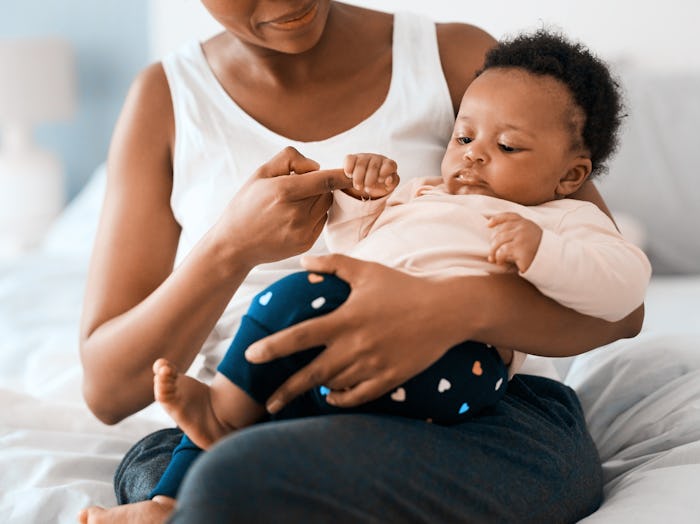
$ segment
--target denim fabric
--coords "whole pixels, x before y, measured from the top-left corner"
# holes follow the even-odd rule
[[[193,465],[182,486],[173,523],[277,522],[304,523],[363,523],[386,522],[560,523],[575,522],[596,510],[602,499],[602,474],[596,449],[587,431],[583,415],[574,391],[558,382],[539,377],[516,374],[502,401],[467,422],[446,427],[408,418],[368,414],[334,415],[262,423],[234,433],[216,444]]]
[[[183,479],[185,475],[198,456],[204,451],[191,441],[187,435],[182,435],[182,439],[173,451],[171,460],[156,486],[147,498],[150,499],[158,495],[163,495],[172,498],[176,498]]]
[[[124,504],[142,501],[150,498],[150,494],[168,466],[173,451],[180,442],[183,435],[182,431],[176,428],[168,428],[149,434],[136,443],[126,454],[115,473],[114,478],[114,485],[116,498],[119,504]]]
[[[602,475],[597,452],[586,428],[583,414],[574,392],[563,384],[539,377],[515,375],[501,401],[485,407],[469,420],[451,425],[430,424],[423,420],[380,414],[335,414],[318,416],[318,392],[311,392],[298,399],[274,419],[233,433],[198,458],[187,473],[178,495],[178,510],[172,522],[304,522],[362,522],[492,522],[545,523],[574,522],[596,510],[602,498]],[[174,450],[181,440],[182,432],[173,428],[147,436],[128,452],[115,477],[115,489],[119,503],[145,500],[164,472]],[[254,303],[249,312],[264,321]],[[464,368],[465,364],[447,365],[445,369]],[[189,462],[172,485],[177,486]]]

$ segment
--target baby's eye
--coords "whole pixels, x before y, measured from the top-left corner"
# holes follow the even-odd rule
[[[509,146],[505,144],[499,144],[500,149],[505,152],[507,152],[509,153],[518,151],[518,149],[514,147]]]
[[[459,144],[464,145],[469,144],[472,140],[472,138],[468,137],[457,137],[456,139]]]

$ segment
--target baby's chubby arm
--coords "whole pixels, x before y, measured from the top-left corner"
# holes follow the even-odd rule
[[[536,224],[512,212],[490,218],[496,232],[492,238],[491,255],[495,263],[512,263],[516,265],[521,276],[535,286],[543,294],[563,305],[585,315],[594,316],[612,323],[623,319],[642,304],[651,273],[650,263],[642,251],[622,237],[609,217],[590,204],[583,204],[566,213],[554,231],[540,229]]]
[[[542,228],[534,222],[514,212],[507,212],[495,215],[490,218],[487,224],[492,231],[489,249],[488,261],[497,264],[514,264],[520,273],[527,271],[535,257],[542,237]]]
[[[396,188],[399,182],[399,177],[397,171],[397,165],[395,161],[382,155],[373,153],[348,154],[345,158],[343,168],[347,177],[353,179],[353,188],[344,190],[348,194],[356,198],[369,198],[374,199],[386,196]]]

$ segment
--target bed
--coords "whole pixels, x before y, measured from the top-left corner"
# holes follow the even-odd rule
[[[624,230],[645,246],[656,269],[648,292],[646,320],[642,333],[634,339],[620,341],[578,357],[554,362],[561,378],[578,392],[603,462],[605,477],[605,502],[597,512],[582,521],[587,524],[614,523],[700,522],[700,500],[696,488],[700,473],[700,240],[695,230],[700,223],[700,191],[697,187],[694,149],[700,115],[700,76],[663,77],[632,69],[624,73],[631,113],[622,146],[608,177],[600,184],[608,202],[617,212]],[[155,405],[110,428],[97,421],[83,403],[80,390],[81,376],[77,346],[79,317],[89,255],[104,188],[104,167],[99,167],[84,190],[61,215],[37,251],[11,263],[0,264],[0,520],[9,523],[73,523],[79,509],[90,504],[115,505],[110,479],[123,453],[141,436],[172,423]]]

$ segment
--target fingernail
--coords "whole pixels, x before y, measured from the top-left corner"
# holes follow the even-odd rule
[[[344,174],[347,178],[351,179],[352,177],[352,173],[344,172]]]
[[[273,414],[277,412],[283,407],[283,403],[281,401],[277,400],[273,400],[267,404],[266,408],[268,412],[268,413]]]

